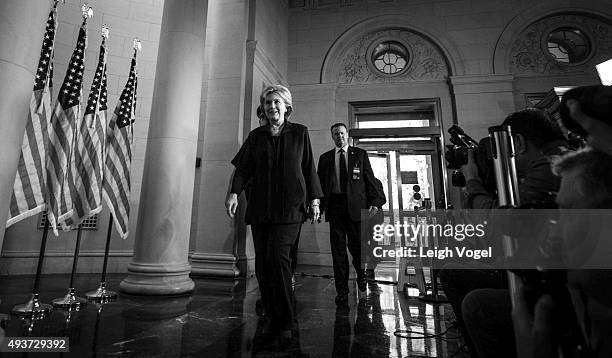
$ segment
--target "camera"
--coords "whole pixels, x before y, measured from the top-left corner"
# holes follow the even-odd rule
[[[494,172],[493,170],[490,140],[487,136],[478,142],[471,137],[458,125],[452,125],[448,131],[450,135],[449,141],[453,144],[446,146],[445,158],[447,162],[447,168],[454,170],[452,177],[452,185],[458,187],[462,187],[466,185],[465,178],[459,169],[468,163],[468,151],[472,149],[476,164],[478,168],[479,176],[488,192],[495,192]]]
[[[445,157],[448,163],[447,168],[457,170],[459,169],[468,162],[468,149],[478,149],[478,143],[463,131],[463,129],[457,125],[454,125],[448,129],[450,136],[449,140],[453,145],[447,145],[447,150],[445,154]]]
[[[588,135],[581,125],[574,120],[570,115],[569,110],[566,105],[568,100],[572,99],[576,100],[580,103],[582,111],[587,115],[595,119],[612,125],[612,86],[595,85],[593,86],[585,86],[573,88],[565,93],[562,98],[560,106],[560,115],[563,125],[570,131],[584,138]]]

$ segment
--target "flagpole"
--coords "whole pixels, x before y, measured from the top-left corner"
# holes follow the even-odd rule
[[[111,211],[107,233],[106,243],[101,280],[99,287],[95,290],[87,292],[85,297],[89,300],[99,302],[106,302],[116,299],[118,293],[106,289],[106,273],[110,246],[110,242],[112,230],[113,216]],[[100,85],[98,88],[98,95],[96,101],[96,110],[94,114],[94,120],[99,111],[106,111],[106,50],[105,43],[109,36],[109,29],[107,25],[103,25],[102,30],[102,38],[101,53],[104,49],[104,57],[102,57],[102,70],[100,80]],[[102,145],[101,151],[102,155],[102,159],[100,164],[102,167],[102,177],[105,177],[104,168],[106,157],[106,139],[105,137],[101,139]],[[108,123],[103,123],[106,130],[108,127]],[[104,190],[100,188],[99,194]],[[103,104],[104,108],[100,108]],[[104,185],[102,182],[102,188]]]
[[[32,298],[26,303],[14,306],[12,312],[13,314],[21,316],[30,316],[34,319],[44,317],[52,310],[52,306],[48,304],[39,302],[39,286],[44,258],[49,227],[48,217],[45,223],[41,241],[41,247],[39,253],[37,268],[32,296]]]
[[[82,235],[82,225],[79,225],[77,233],[76,245],[74,254],[73,259],[73,263],[71,275],[70,283],[67,294],[64,297],[58,298],[52,301],[54,307],[67,309],[72,310],[77,310],[81,308],[87,304],[87,300],[81,297],[76,297],[76,291],[74,287],[74,281],[76,274],[80,244]]]
[[[76,156],[75,151],[77,151],[76,145],[78,137],[75,132],[79,131],[80,123],[78,119],[80,116],[80,104],[82,92],[82,71],[78,71],[78,65],[81,61],[80,68],[84,68],[85,49],[87,48],[87,22],[93,15],[93,8],[87,4],[83,4],[81,9],[82,11],[83,20],[75,49],[69,63],[69,67],[62,88],[68,85],[73,77],[68,75],[69,72],[77,73],[76,78],[78,85],[73,85],[79,89],[78,98],[67,97],[62,100],[58,95],[58,100],[61,106],[62,101],[66,100],[68,105],[61,108],[64,110],[75,107],[72,103],[76,100],[76,122],[73,128],[68,128],[72,133],[71,139],[68,135],[68,142],[72,141],[67,148],[62,148],[67,160],[64,164],[60,157],[58,163],[54,163],[55,167],[66,165],[66,169],[57,179],[60,188],[56,202],[58,207],[54,208],[53,215],[58,225],[62,220],[62,199],[66,185],[72,193],[71,184],[66,182],[70,180],[71,170],[71,166],[74,162]],[[52,300],[52,306],[70,310],[78,310],[87,304],[87,300],[76,296],[76,291],[74,287],[74,281],[77,268],[79,251],[82,234],[82,225],[79,224],[78,229],[70,282],[67,294],[63,297]],[[68,119],[59,125],[72,124]],[[56,134],[54,138],[60,143],[60,136]],[[69,198],[72,200],[71,205],[74,205],[74,198]],[[64,93],[72,93],[69,91],[63,90]],[[54,231],[57,236],[56,228],[54,225]],[[72,70],[70,66],[75,66]],[[51,144],[52,149],[55,144]],[[67,130],[62,128],[60,131]]]
[[[39,283],[43,264],[49,225],[49,220],[47,216],[42,237],[40,250],[39,254],[37,271],[35,279],[32,297],[28,302],[14,306],[11,313],[20,316],[29,316],[32,320],[44,317],[52,310],[52,305],[39,302]],[[52,34],[50,44],[43,39],[43,46],[41,50],[41,57],[40,61],[43,61],[43,51],[48,50],[47,56],[49,59],[47,63],[48,65],[44,74],[44,86],[49,86],[51,79],[53,51],[53,46],[56,34],[57,14],[57,7],[60,0],[55,0],[50,12],[50,16],[45,34],[47,36],[51,30]],[[41,198],[44,198],[44,192],[40,192]],[[29,193],[34,197],[36,197],[36,193]],[[38,85],[35,79],[35,88]],[[42,102],[37,106],[43,106]],[[32,138],[35,138],[35,134],[32,134]],[[43,181],[41,188],[45,185]],[[44,123],[39,123],[42,127]],[[27,134],[27,126],[26,128],[26,136]],[[44,204],[43,200],[40,204]]]
[[[111,213],[109,220],[106,242],[102,273],[101,280],[100,284],[97,290],[91,291],[86,294],[87,299],[98,302],[105,302],[113,300],[117,298],[117,293],[114,291],[106,289],[106,275],[109,252],[111,236],[112,232],[113,216]]]

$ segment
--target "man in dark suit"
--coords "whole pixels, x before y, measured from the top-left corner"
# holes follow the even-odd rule
[[[360,291],[366,291],[366,281],[362,264],[361,241],[360,229],[362,219],[366,219],[376,214],[382,204],[375,185],[375,179],[367,153],[363,150],[348,145],[348,138],[347,127],[342,123],[336,123],[331,128],[331,133],[335,148],[321,155],[319,159],[317,172],[320,180],[324,195],[321,205],[321,212],[325,214],[326,221],[330,222],[330,239],[337,296],[335,301],[338,306],[346,306],[349,292],[348,283],[349,272],[348,257],[346,250],[347,245],[353,259],[353,265],[357,273],[358,287]],[[362,218],[362,210],[367,210],[367,214]]]

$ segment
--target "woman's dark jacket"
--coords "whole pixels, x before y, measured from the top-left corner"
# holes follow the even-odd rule
[[[245,185],[250,179],[251,190],[245,218],[246,224],[281,223],[295,223],[305,221],[307,216],[307,206],[312,200],[323,196],[317,173],[307,127],[286,121],[279,136],[275,138],[271,135],[268,126],[259,127],[251,131],[247,139],[231,162],[236,168],[235,174],[232,181],[231,192],[239,195],[244,189]]]

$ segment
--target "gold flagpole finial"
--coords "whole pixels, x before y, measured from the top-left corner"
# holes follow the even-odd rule
[[[142,46],[141,47],[141,42],[138,38],[134,38],[133,45],[134,50],[136,51],[140,51]]]
[[[82,7],[82,15],[85,20],[89,19],[89,18],[93,17],[93,8],[87,4],[83,4]]]
[[[102,25],[101,35],[103,39],[104,40],[108,39],[109,35],[109,27],[105,24]]]

